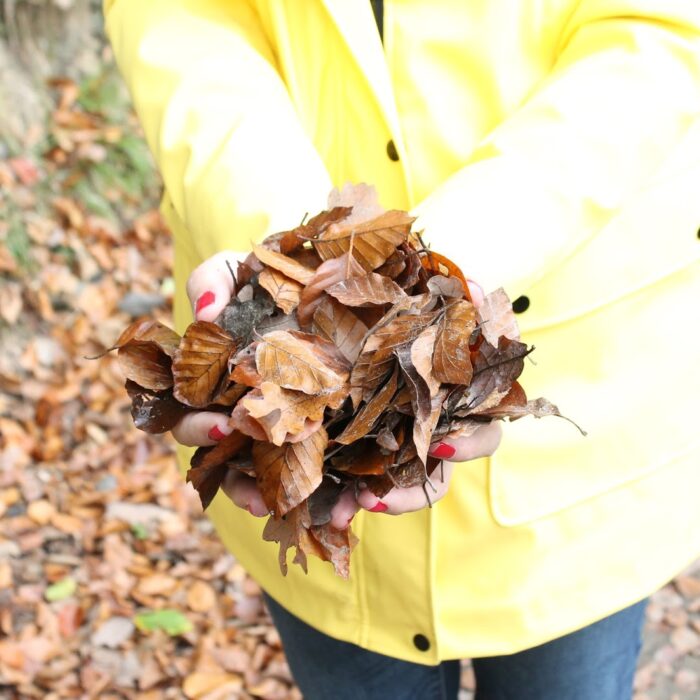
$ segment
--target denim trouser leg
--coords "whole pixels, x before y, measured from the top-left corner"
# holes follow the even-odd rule
[[[473,663],[477,684],[477,700],[629,700],[639,651],[646,601],[643,601],[583,629],[547,643],[512,655],[474,659]],[[436,666],[426,666],[403,661],[365,650],[353,644],[336,640],[303,623],[266,595],[269,609],[281,637],[292,673],[306,700],[456,700],[459,686],[460,661],[446,661]]]

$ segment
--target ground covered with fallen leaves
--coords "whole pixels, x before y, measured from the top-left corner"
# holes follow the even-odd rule
[[[110,69],[80,85],[60,80],[54,84],[55,111],[48,129],[37,127],[25,151],[15,152],[0,144],[0,572],[0,698],[208,699],[297,697],[278,638],[263,607],[258,587],[220,544],[202,512],[197,494],[178,474],[171,440],[142,434],[133,427],[123,378],[113,355],[87,361],[112,344],[125,324],[146,313],[171,326],[171,242],[154,207],[160,187],[117,78]],[[700,569],[695,568],[656,594],[649,608],[646,641],[636,682],[636,700],[682,700],[698,696],[700,685]],[[465,663],[461,700],[472,698],[473,676]]]

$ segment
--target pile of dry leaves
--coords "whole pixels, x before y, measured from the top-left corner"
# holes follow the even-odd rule
[[[493,419],[560,414],[545,398],[530,402],[517,382],[530,349],[520,341],[511,303],[502,289],[489,294],[477,310],[472,302],[464,275],[454,263],[425,247],[419,235],[411,231],[414,219],[402,210],[382,211],[373,188],[362,185],[332,193],[329,208],[295,229],[269,236],[233,274],[233,296],[216,323],[195,321],[182,337],[156,321],[142,320],[125,329],[115,346],[126,378],[136,425],[147,432],[166,432],[190,410],[215,410],[230,413],[231,434],[214,447],[198,449],[188,474],[206,509],[229,468],[254,476],[271,515],[263,537],[280,543],[280,567],[286,572],[286,549],[296,546],[296,562],[306,569],[307,553],[332,562],[337,573],[346,577],[355,539],[350,530],[331,527],[331,509],[345,489],[368,488],[380,498],[394,487],[422,486],[430,505],[431,478],[440,461],[428,456],[430,442],[439,436],[466,436]]]

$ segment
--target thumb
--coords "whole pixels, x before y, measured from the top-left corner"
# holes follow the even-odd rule
[[[237,268],[237,263],[245,259],[248,254],[232,251],[222,251],[203,262],[193,271],[188,279],[186,288],[188,296],[193,307],[195,320],[214,321],[229,302],[234,289],[234,281],[233,274]]]

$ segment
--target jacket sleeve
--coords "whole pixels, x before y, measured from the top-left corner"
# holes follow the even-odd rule
[[[415,208],[432,246],[456,260],[488,290],[503,284],[516,297],[568,256],[612,219],[627,197],[649,180],[700,113],[700,2],[694,0],[581,1],[569,21],[550,73],[518,110],[501,123],[485,138],[468,163]]]
[[[332,183],[321,160],[302,127],[275,66],[275,57],[260,27],[257,16],[245,0],[105,0],[104,7],[106,30],[118,61],[174,209],[189,232],[196,252],[203,259],[224,248],[248,251],[251,243],[269,232],[296,226],[304,213],[322,210]]]

